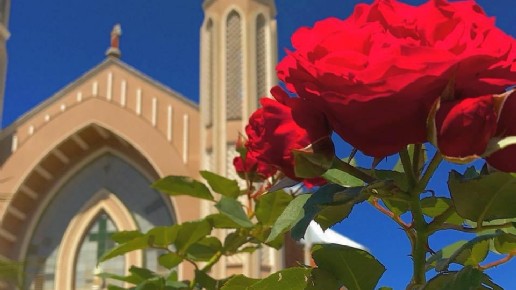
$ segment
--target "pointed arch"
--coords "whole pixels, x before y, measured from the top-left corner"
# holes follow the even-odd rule
[[[261,13],[259,13],[256,18],[255,26],[256,28],[255,34],[256,36],[256,49],[255,47],[256,55],[256,102],[262,97],[267,96],[268,90],[269,85],[267,81],[268,79],[268,60],[269,58],[267,49],[268,45],[267,26],[266,20],[265,16]]]
[[[92,223],[103,212],[107,214],[112,220],[119,231],[128,231],[139,230],[138,226],[130,213],[116,196],[105,189],[103,189],[92,196],[92,197],[81,209],[81,214],[75,216],[69,224],[63,237],[57,258],[56,269],[60,269],[56,272],[55,285],[55,289],[73,289],[75,276],[76,264],[81,243]],[[125,256],[125,264],[140,267],[143,265],[143,254],[141,250],[130,252]]]
[[[227,120],[240,120],[242,116],[244,85],[243,77],[244,67],[243,31],[242,18],[240,13],[233,9],[228,14],[225,20],[225,75],[226,117]]]

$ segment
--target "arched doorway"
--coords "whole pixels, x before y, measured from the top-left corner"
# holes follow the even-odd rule
[[[105,151],[93,156],[90,160],[78,169],[52,194],[52,198],[41,214],[31,237],[25,259],[27,263],[26,274],[26,283],[29,289],[39,290],[54,289],[92,289],[93,283],[99,283],[93,279],[97,256],[107,249],[107,234],[115,230],[137,230],[146,231],[156,225],[169,225],[175,222],[174,213],[168,200],[159,193],[149,187],[152,180],[143,172],[122,157],[111,151]],[[144,266],[159,271],[157,260],[159,253],[155,251],[149,251],[139,257],[135,256],[124,262],[125,265],[134,264]],[[128,267],[115,267],[115,272]]]

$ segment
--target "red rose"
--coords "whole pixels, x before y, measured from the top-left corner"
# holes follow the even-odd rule
[[[455,79],[454,100],[499,93],[507,86],[516,83],[516,41],[495,27],[493,19],[486,16],[480,7],[472,1],[450,2],[443,0],[434,0],[419,6],[412,6],[393,0],[377,0],[371,5],[363,4],[357,5],[352,15],[346,21],[332,18],[317,22],[313,28],[301,28],[291,37],[295,51],[289,53],[277,67],[279,77],[291,91],[295,92],[303,99],[312,101],[326,116],[332,128],[346,141],[366,154],[379,157],[395,153],[408,144],[426,142],[426,121],[432,105],[445,89],[452,78]]]
[[[246,131],[248,139],[246,146],[248,150],[248,155],[262,162],[272,165],[281,170],[284,174],[290,178],[300,180],[294,173],[294,158],[292,152],[293,150],[305,148],[316,141],[329,136],[331,132],[326,123],[324,116],[308,106],[308,102],[302,102],[298,99],[290,98],[279,87],[275,87],[270,91],[276,99],[262,98],[260,101],[262,107],[252,114],[246,127]]]
[[[502,108],[498,122],[498,126],[496,134],[496,138],[503,138],[511,136],[516,136],[516,123],[515,119],[516,111],[516,91],[512,91],[505,101]],[[507,172],[516,172],[516,145],[511,145],[494,153],[486,158],[488,163],[496,169]]]
[[[441,103],[435,117],[436,133],[435,131],[436,144],[442,154],[448,157],[461,158],[468,162],[468,157],[477,158],[485,152],[490,139],[494,136],[497,126],[497,119],[498,113],[495,104],[495,97],[491,95],[474,98],[469,98],[461,100],[445,102]]]
[[[244,159],[240,156],[234,157],[233,164],[237,173],[238,173],[241,178],[246,179],[254,180],[259,179],[263,180],[268,178],[272,176],[276,173],[276,169],[269,165],[259,161],[255,158],[249,154],[247,154]]]

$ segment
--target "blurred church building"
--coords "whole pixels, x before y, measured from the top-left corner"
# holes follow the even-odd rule
[[[238,132],[242,132],[248,117],[258,107],[258,98],[265,95],[276,82],[274,70],[277,59],[276,11],[274,0],[203,0],[204,20],[200,29],[200,104],[195,103],[122,61],[119,43],[122,28],[116,25],[111,33],[111,43],[104,60],[12,123],[0,132],[0,257],[26,262],[25,281],[28,290],[100,289],[94,277],[98,257],[113,245],[108,236],[114,231],[135,230],[146,231],[155,226],[169,225],[198,219],[213,211],[208,205],[186,196],[168,197],[150,188],[151,182],[168,175],[199,177],[199,170],[206,169],[231,177],[236,177],[232,164]],[[214,277],[224,277],[238,272],[253,277],[263,277],[284,267],[287,250],[262,249],[252,254],[245,254],[222,260],[213,271]],[[159,252],[150,250],[145,253],[136,251],[104,263],[101,270],[124,275],[130,265],[143,266],[162,272],[157,262]],[[0,115],[2,110],[7,60],[6,43],[9,37],[8,24],[10,0],[0,0]],[[193,273],[191,265],[179,265],[179,278],[189,278]],[[6,283],[0,282],[0,289],[9,289]]]

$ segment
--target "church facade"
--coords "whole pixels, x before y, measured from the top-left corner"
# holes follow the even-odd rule
[[[97,258],[111,245],[108,236],[110,232],[126,230],[146,231],[152,227],[195,220],[213,211],[207,204],[188,197],[167,197],[148,187],[154,180],[169,175],[199,177],[199,170],[206,169],[235,178],[232,164],[238,132],[242,132],[247,118],[258,107],[258,98],[265,95],[275,81],[274,66],[277,60],[275,8],[274,0],[205,0],[203,4],[205,18],[200,29],[201,49],[200,104],[195,103],[122,61],[118,45],[119,26],[113,31],[111,45],[105,60],[37,106],[0,132],[0,257],[26,262],[26,289],[100,289],[94,278]],[[223,277],[236,273],[260,278],[284,266],[284,252],[263,249],[254,253],[223,259],[213,271],[214,277]],[[159,251],[135,252],[103,264],[102,271],[124,274],[129,265],[144,266],[161,272],[157,260]],[[3,98],[7,60],[6,42],[8,38],[9,0],[0,0],[0,112]],[[180,278],[189,278],[193,271],[189,265],[180,265],[178,271]],[[4,282],[0,288],[9,288]]]

